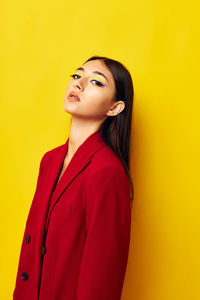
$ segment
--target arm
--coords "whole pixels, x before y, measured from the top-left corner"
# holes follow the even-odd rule
[[[122,291],[128,257],[130,237],[131,218],[130,197],[130,190],[128,178],[122,170],[118,168],[106,167],[108,168],[98,171],[89,178],[86,189],[86,231],[87,235],[80,269],[77,291],[77,300],[120,300]]]
[[[41,181],[42,176],[46,166],[45,163],[46,165],[46,160],[45,162],[47,153],[47,151],[42,157],[40,161],[38,173],[36,184],[35,192],[34,197],[34,199],[36,195]]]

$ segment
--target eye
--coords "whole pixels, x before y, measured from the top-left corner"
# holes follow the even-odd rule
[[[100,86],[104,86],[105,85],[100,82],[96,80],[91,80],[96,82],[96,85]]]
[[[104,86],[106,85],[97,80],[93,79],[93,80],[90,81],[92,82],[93,81],[96,82],[95,85],[100,86]],[[79,79],[81,76],[77,74],[74,74],[70,75],[70,76],[75,79]],[[76,77],[77,75],[78,77],[79,78]]]
[[[77,79],[79,79],[75,77],[78,76],[79,76],[80,79],[81,76],[77,74],[73,74],[69,76],[73,77],[71,78]]]

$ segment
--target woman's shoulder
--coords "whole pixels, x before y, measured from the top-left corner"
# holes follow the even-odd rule
[[[92,188],[92,190],[101,188],[102,190],[106,190],[111,188],[116,190],[120,193],[126,195],[129,200],[130,198],[130,184],[129,179],[125,171],[123,164],[119,158],[112,149],[108,146],[104,146],[91,157],[91,162],[87,168],[86,179],[85,186],[87,190]]]
[[[106,173],[107,172],[115,174],[117,177],[117,174],[122,174],[123,176],[127,176],[124,169],[123,165],[120,159],[114,151],[107,145],[105,145],[91,157],[90,169],[90,173],[92,174],[95,173]]]
[[[62,150],[65,145],[65,142],[64,144],[57,146],[46,151],[43,155],[41,161],[44,165],[45,164],[55,157],[60,150]]]

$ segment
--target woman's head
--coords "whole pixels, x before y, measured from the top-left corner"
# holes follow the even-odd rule
[[[96,123],[96,128],[101,130],[103,138],[120,159],[130,180],[133,199],[133,184],[129,173],[130,163],[130,148],[131,128],[134,91],[132,79],[130,74],[126,67],[121,63],[115,60],[106,57],[98,56],[93,56],[84,62],[82,66],[78,68],[72,76],[72,80],[68,84],[65,95],[64,102],[64,109],[72,115],[72,117],[82,119],[88,123],[86,124],[92,124]],[[80,99],[80,102],[71,101],[68,97],[71,92],[75,92]]]
[[[72,79],[68,84],[65,95],[64,104],[64,108],[67,112],[71,113],[73,117],[78,117],[92,122],[96,122],[97,128],[99,128],[105,119],[109,116],[114,116],[120,113],[124,109],[125,105],[123,101],[118,100],[114,99],[116,92],[115,82],[112,73],[103,61],[103,60],[98,59],[96,60],[90,60],[86,62],[80,67],[75,70],[74,74],[71,75]],[[76,95],[80,98],[80,102],[71,101],[68,97],[72,92],[78,94]]]

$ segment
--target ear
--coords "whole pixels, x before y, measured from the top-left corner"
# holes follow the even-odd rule
[[[110,108],[107,112],[106,115],[109,116],[115,116],[119,114],[125,107],[125,105],[124,101],[119,100],[119,101],[116,102],[115,100],[114,104],[113,102]]]

